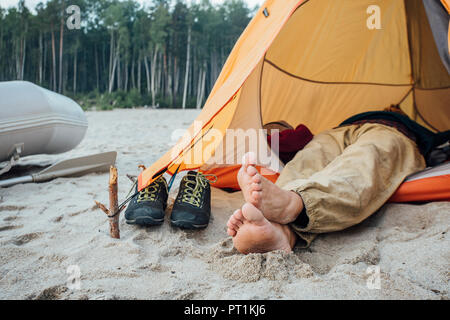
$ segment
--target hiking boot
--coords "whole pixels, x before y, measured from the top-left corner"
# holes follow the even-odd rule
[[[165,211],[167,206],[168,192],[167,183],[164,177],[161,176],[149,186],[139,192],[139,194],[132,199],[125,213],[126,224],[134,224],[144,226],[158,226],[164,223]],[[136,187],[136,193],[137,191],[137,185]]]
[[[171,216],[171,224],[173,226],[185,229],[199,229],[206,228],[209,223],[211,212],[211,192],[210,181],[201,173],[190,171],[181,181],[178,195],[174,203]]]

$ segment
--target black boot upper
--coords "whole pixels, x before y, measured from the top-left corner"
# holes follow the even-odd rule
[[[167,182],[164,177],[161,176],[149,186],[140,191],[138,195],[131,201],[125,213],[126,222],[130,224],[147,225],[159,225],[163,223],[165,215],[165,210],[167,206],[168,192]],[[136,191],[137,193],[137,186]]]
[[[211,191],[210,182],[204,174],[193,171],[190,171],[181,181],[178,195],[176,199],[172,210],[171,219],[172,225],[182,228],[193,229],[205,228],[209,223],[211,212]]]

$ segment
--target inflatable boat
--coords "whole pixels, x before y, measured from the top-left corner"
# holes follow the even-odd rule
[[[42,88],[29,82],[21,81],[14,81],[10,82],[0,82],[0,162],[9,161],[13,158],[17,159],[26,156],[40,154],[57,154],[69,151],[77,146],[84,138],[88,125],[86,117],[80,106],[72,100],[64,96]]]

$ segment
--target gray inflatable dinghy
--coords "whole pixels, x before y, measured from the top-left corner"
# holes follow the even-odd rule
[[[29,82],[21,81],[14,81],[10,82],[0,82],[0,162],[9,161],[13,158],[39,154],[57,154],[69,151],[76,147],[84,138],[88,125],[86,117],[80,106],[72,100],[64,96],[42,88]]]

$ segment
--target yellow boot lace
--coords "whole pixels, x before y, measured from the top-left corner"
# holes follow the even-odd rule
[[[142,190],[139,194],[137,201],[138,203],[143,202],[149,202],[155,201],[158,195],[158,191],[161,184],[163,185],[163,187],[167,188],[167,185],[165,180],[161,178],[160,178],[156,180],[156,181],[146,188]]]
[[[184,179],[186,179],[184,192],[181,201],[192,205],[196,207],[200,208],[202,204],[202,194],[204,190],[208,185],[210,183],[215,183],[217,180],[217,176],[210,174],[204,174],[200,173],[190,174],[188,173]],[[195,180],[188,179],[188,177],[195,177]],[[216,180],[209,180],[208,177],[212,177]]]

